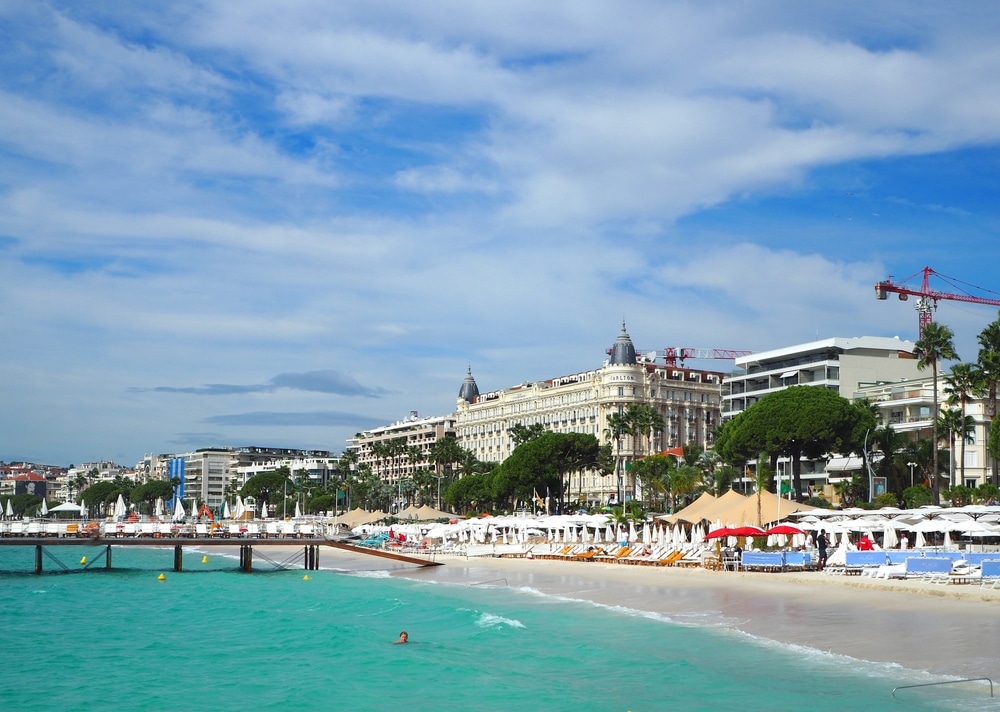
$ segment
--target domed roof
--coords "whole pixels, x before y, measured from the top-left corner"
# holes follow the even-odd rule
[[[610,362],[611,365],[636,365],[636,354],[634,346],[628,333],[623,319],[621,331],[613,345]]]
[[[468,403],[472,403],[479,395],[479,389],[471,373],[471,366],[469,366],[467,374],[463,381],[458,397]]]

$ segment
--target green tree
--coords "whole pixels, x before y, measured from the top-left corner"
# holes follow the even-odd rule
[[[984,374],[976,366],[965,363],[957,363],[952,366],[950,374],[945,377],[945,385],[944,390],[948,397],[947,401],[949,405],[958,404],[961,415],[961,423],[966,422],[967,412],[967,405],[970,398],[978,398],[984,395],[987,390]],[[974,441],[968,437],[962,437],[960,443],[961,449],[959,459],[959,482],[965,483],[965,461],[966,443]]]
[[[547,432],[541,436],[521,444],[512,453],[497,469],[505,490],[517,499],[532,501],[535,493],[553,493],[562,506],[564,500],[565,476],[569,473],[599,466],[600,445],[595,437],[588,434]]]
[[[978,336],[978,340],[980,347],[977,360],[977,368],[981,374],[986,391],[986,415],[991,426],[987,430],[987,451],[990,455],[990,464],[993,484],[1000,484],[1000,474],[998,470],[1000,466],[1000,457],[994,455],[991,445],[993,438],[993,431],[992,424],[996,421],[998,393],[998,383],[1000,383],[1000,315],[998,319],[987,325]]]
[[[802,497],[801,476],[801,460],[803,456],[814,458],[832,451],[838,451],[852,441],[859,421],[865,414],[831,389],[812,386],[794,386],[768,394],[720,428],[715,448],[732,462],[748,461],[750,453],[765,453],[769,458],[769,470],[774,471],[778,456],[784,455],[789,458],[792,468],[793,490],[800,501]]]
[[[960,410],[956,408],[951,408],[940,411],[937,421],[937,427],[941,436],[948,444],[949,466],[948,470],[949,476],[949,487],[955,486],[953,481],[955,444],[957,439],[962,439],[964,452],[964,442],[971,442],[974,432],[974,419],[970,416],[963,416]]]
[[[641,439],[646,438],[646,445],[644,454],[652,454],[654,434],[663,430],[665,426],[664,418],[655,407],[645,404],[630,403],[624,414],[630,425],[630,431],[636,438],[636,445],[641,444]]]
[[[253,496],[257,501],[270,504],[272,499],[279,500],[283,497],[286,490],[294,487],[291,477],[289,466],[282,466],[274,471],[261,473],[250,477],[240,491],[241,496]]]
[[[927,505],[932,504],[934,498],[933,491],[928,487],[922,484],[918,484],[904,490],[903,496],[905,504],[908,508],[912,509]]]
[[[607,419],[606,437],[614,442],[615,471],[618,481],[618,487],[617,498],[620,503],[624,501],[623,474],[622,441],[626,435],[634,436],[633,424],[623,412],[610,413]]]
[[[634,473],[641,486],[643,497],[643,503],[648,506],[655,506],[658,501],[660,506],[660,511],[666,511],[666,501],[671,489],[671,474],[676,468],[676,462],[674,458],[662,455],[652,455],[633,464]]]
[[[924,325],[920,338],[914,345],[913,353],[918,359],[918,369],[930,368],[932,372],[933,394],[932,438],[933,443],[939,442],[938,429],[939,398],[938,393],[938,377],[939,365],[942,361],[959,359],[953,341],[954,335],[951,329],[945,325],[933,322]],[[932,490],[935,504],[940,504],[940,484],[937,448],[933,451],[932,482]]]
[[[158,498],[162,498],[165,502],[173,496],[174,486],[169,482],[165,480],[153,480],[135,487],[130,494],[130,501],[136,505],[147,504],[146,512],[153,512],[153,506]]]
[[[515,446],[517,446],[541,436],[546,430],[543,424],[537,423],[526,426],[519,422],[511,426],[507,432],[511,437]]]
[[[700,478],[700,472],[697,467],[687,464],[683,464],[671,471],[669,476],[670,498],[671,503],[670,512],[678,511],[679,501],[689,497],[697,488]],[[684,506],[683,500],[680,505]]]

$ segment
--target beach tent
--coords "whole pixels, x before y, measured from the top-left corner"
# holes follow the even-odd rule
[[[404,509],[400,511],[395,516],[400,519],[415,520],[418,518],[419,509],[411,504]]]
[[[676,513],[668,515],[662,515],[656,518],[661,521],[665,521],[671,524],[675,524],[682,521],[693,524],[702,520],[701,511],[711,506],[718,499],[713,495],[705,491],[699,498]]]
[[[436,509],[424,504],[418,510],[418,519],[423,521],[439,519],[454,519],[456,515],[437,509]]]
[[[712,501],[706,501],[702,510],[691,516],[697,516],[699,520],[706,520],[710,522],[735,523],[722,518],[719,514],[735,508],[737,504],[745,502],[747,498],[734,490],[728,490],[726,493]]]
[[[712,518],[718,518],[725,522],[736,525],[750,524],[762,526],[779,521],[789,516],[792,512],[809,511],[815,508],[782,498],[764,489],[760,494],[760,521],[758,521],[758,498],[756,493],[745,497],[740,501],[736,501],[727,509],[721,511],[713,512]]]
[[[71,502],[66,502],[54,507],[50,510],[45,507],[45,513],[52,512],[67,512],[80,513],[84,510],[81,506]]]

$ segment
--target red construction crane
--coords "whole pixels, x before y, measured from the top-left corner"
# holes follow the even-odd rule
[[[901,301],[906,301],[910,295],[918,298],[915,307],[918,313],[919,336],[921,335],[925,326],[933,321],[931,311],[936,310],[938,300],[947,300],[989,305],[1000,306],[1000,299],[979,297],[968,294],[947,293],[931,289],[929,285],[929,276],[934,275],[950,283],[959,281],[936,272],[930,266],[922,269],[923,276],[920,290],[905,287],[902,283],[893,282],[891,276],[886,280],[876,283],[875,287],[876,299],[886,301],[888,292],[896,293]],[[989,291],[965,283],[969,287],[984,291]],[[919,272],[907,278],[904,282],[914,278]]]
[[[702,359],[733,360],[738,357],[750,355],[753,351],[745,350],[680,347],[668,347],[660,352],[655,352],[658,357],[663,357],[667,365],[674,366],[680,361],[682,366],[685,359]]]
[[[685,359],[699,359],[732,360],[738,357],[752,354],[754,352],[747,350],[679,347],[668,347],[662,350],[649,351],[636,350],[637,356],[643,357],[650,362],[658,358],[663,358],[667,366],[676,366],[679,360],[682,366]],[[612,349],[608,349],[605,353],[612,354]]]

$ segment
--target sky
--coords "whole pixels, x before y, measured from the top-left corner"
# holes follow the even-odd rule
[[[1000,43],[1000,8],[991,3],[880,2],[594,2],[587,0],[417,3],[343,0],[119,2],[0,0],[0,459],[64,465],[107,459],[131,467],[146,453],[177,453],[203,447],[252,445],[341,451],[354,433],[407,417],[450,414],[468,367],[483,392],[598,368],[624,322],[639,351],[684,347],[762,351],[834,336],[918,336],[913,301],[875,301],[873,285],[888,277],[919,289],[923,267],[934,268],[933,289],[1000,300]],[[942,300],[934,317],[953,329],[960,358],[976,359],[976,336],[998,313],[997,307]],[[692,364],[728,372],[731,361]]]

